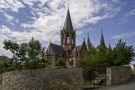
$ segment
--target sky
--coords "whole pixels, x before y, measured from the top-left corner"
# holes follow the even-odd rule
[[[135,0],[0,0],[0,55],[5,55],[11,57],[12,55],[9,51],[5,51],[3,48],[3,44],[2,44],[4,40],[13,40],[19,42],[17,43],[27,42],[33,37],[41,42],[43,47],[47,47],[47,46],[51,40],[52,43],[60,44],[60,32],[63,28],[66,15],[68,8],[69,4],[69,8],[73,25],[74,29],[77,33],[76,40],[77,45],[81,44],[84,39],[88,37],[87,33],[89,33],[89,35],[90,39],[94,46],[95,46],[99,45],[101,34],[101,30],[103,29],[104,36],[106,45],[108,46],[110,41],[111,46],[114,47],[119,39],[121,39],[127,43],[127,45],[131,45],[135,46]]]

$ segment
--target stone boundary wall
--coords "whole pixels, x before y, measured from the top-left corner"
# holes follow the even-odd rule
[[[135,64],[133,64],[133,71],[135,74]]]
[[[2,87],[0,90],[81,90],[82,87],[81,82],[83,82],[82,74],[82,70],[79,68],[76,68],[72,69],[55,69],[47,70],[43,69],[29,70],[15,71],[7,72],[3,74],[2,75],[2,83],[1,87]]]
[[[106,71],[107,71],[107,79],[106,84],[109,85],[113,85],[121,83],[127,81],[131,79],[132,70],[130,66],[119,66],[117,67],[108,67]]]

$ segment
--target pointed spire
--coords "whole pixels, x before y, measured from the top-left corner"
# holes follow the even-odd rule
[[[92,48],[93,47],[89,37],[89,33],[88,32],[87,44],[87,48],[89,52],[90,48]]]
[[[85,39],[84,37],[84,40],[82,44],[82,46],[86,46]]]
[[[89,37],[89,32],[88,34],[87,43],[88,47],[92,45],[91,44]]]
[[[101,31],[101,35],[100,46],[105,47],[106,47],[105,44],[103,33],[103,28]]]
[[[110,44],[110,40],[109,43],[109,49],[112,49]]]
[[[69,8],[68,9],[65,21],[63,29],[66,30],[73,30],[72,21],[71,20]]]

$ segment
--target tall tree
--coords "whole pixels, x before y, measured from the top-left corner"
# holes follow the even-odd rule
[[[114,55],[115,59],[114,64],[117,65],[121,65],[130,64],[130,62],[134,60],[135,52],[133,46],[127,46],[126,43],[125,41],[124,43],[121,39],[117,41],[119,42],[117,43],[115,48],[114,49]]]

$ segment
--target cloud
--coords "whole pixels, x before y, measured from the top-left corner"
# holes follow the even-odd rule
[[[131,15],[135,15],[135,9],[133,9],[128,13]]]
[[[2,25],[0,33],[0,40],[3,41],[4,39],[8,39],[15,40],[21,42],[26,42],[32,38],[30,37],[34,37],[36,39],[40,40],[42,43],[51,41],[54,42],[59,42],[60,38],[60,31],[62,30],[67,11],[68,6],[67,6],[69,3],[69,7],[73,24],[74,28],[74,29],[79,30],[79,29],[84,27],[87,25],[92,24],[96,24],[100,21],[106,19],[112,18],[117,15],[120,10],[121,10],[120,6],[117,6],[113,3],[109,1],[107,2],[99,0],[0,0],[0,14],[5,15],[3,16],[7,19],[2,21],[8,21],[7,25]],[[80,30],[79,32],[81,35],[83,31]],[[117,0],[113,0],[113,2],[119,1]]]
[[[121,1],[119,0],[111,0],[115,3],[119,3]]]
[[[25,6],[19,1],[21,0],[0,0],[0,9],[9,9],[15,12],[18,12],[19,8],[23,8]]]
[[[2,26],[1,29],[1,33],[4,34],[10,34],[11,32],[9,28],[5,26]]]
[[[25,23],[21,24],[27,30],[31,28],[36,30],[37,32],[41,32],[47,39],[48,37],[48,41],[50,40],[55,41],[59,41],[59,33],[63,26],[67,10],[67,6],[69,2],[69,7],[71,15],[71,16],[73,23],[75,29],[78,29],[83,27],[88,24],[95,24],[102,20],[114,17],[120,11],[120,7],[116,7],[110,3],[106,2],[102,2],[98,0],[84,0],[86,1],[78,0],[56,0],[48,1],[50,0],[46,0],[43,2],[40,1],[41,5],[38,6],[41,6],[45,4],[46,4],[46,7],[41,7],[37,9],[33,8],[32,7],[33,12],[37,12],[38,13],[33,13],[37,16],[38,16],[33,22],[29,23]],[[102,12],[102,15],[99,14]],[[54,35],[53,36],[53,37],[50,36]],[[55,40],[53,39],[56,38]],[[30,5],[32,5],[31,3]]]
[[[124,33],[117,35],[111,37],[111,39],[116,39],[129,38],[135,36],[135,32],[127,32],[125,33]]]

